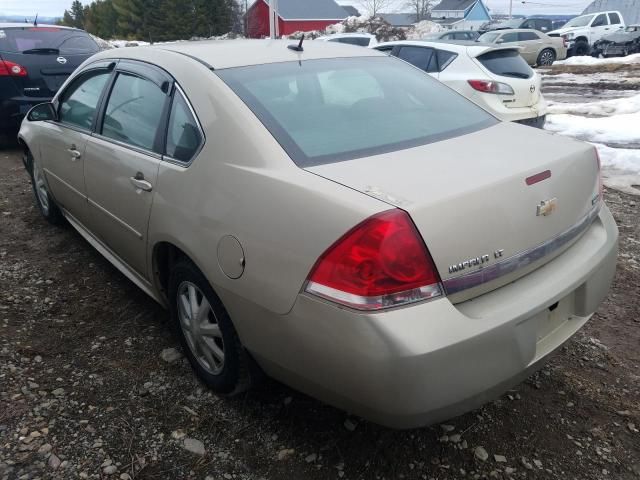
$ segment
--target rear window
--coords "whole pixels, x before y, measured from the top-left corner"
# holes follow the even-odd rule
[[[357,37],[343,37],[332,39],[330,41],[348,44],[365,47],[369,46],[370,41],[370,37]]]
[[[62,55],[87,54],[98,53],[99,47],[86,32],[52,27],[32,27],[0,29],[0,51],[15,53],[48,53],[53,53]]]
[[[477,58],[480,63],[491,72],[497,75],[509,77],[527,79],[533,77],[533,71],[521,56],[517,50],[498,50],[491,51],[482,55]]]
[[[297,165],[306,167],[380,154],[426,144],[466,134],[495,124],[497,120],[486,112],[426,74],[392,57],[363,57],[359,58],[328,59],[260,65],[214,71],[243,100],[282,146]]]

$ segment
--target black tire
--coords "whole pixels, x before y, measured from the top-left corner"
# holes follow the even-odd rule
[[[232,395],[243,392],[251,386],[251,358],[242,345],[231,320],[221,301],[199,269],[190,260],[180,260],[174,266],[170,275],[168,292],[169,296],[169,303],[172,325],[178,336],[184,353],[199,378],[216,393]],[[193,335],[188,329],[184,327],[179,305],[181,292],[184,286],[195,285],[199,291],[198,295],[204,296],[210,305],[212,315],[205,321],[217,325],[221,334],[221,344],[224,355],[223,361],[219,371],[214,373],[211,368],[205,366],[206,359],[203,354],[198,359],[197,347],[193,346]],[[186,339],[188,334],[192,340]]]
[[[584,56],[589,54],[589,45],[586,41],[582,40],[578,40],[580,41],[577,41],[574,48],[575,54],[577,56]]]
[[[555,62],[556,58],[556,52],[552,49],[543,49],[539,54],[536,62],[538,66],[551,66]]]
[[[32,187],[36,203],[43,217],[50,223],[54,225],[60,225],[64,223],[64,217],[61,211],[49,193],[47,185],[40,167],[35,163],[31,153],[27,151],[25,159],[25,165],[31,177]]]

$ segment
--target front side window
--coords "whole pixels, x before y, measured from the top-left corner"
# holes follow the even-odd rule
[[[512,32],[511,33],[507,33],[502,35],[501,39],[501,43],[508,43],[517,42],[518,40],[518,33]]]
[[[148,150],[154,150],[156,139],[161,121],[164,104],[167,97],[155,83],[140,77],[120,72],[115,82],[107,104],[103,124],[102,135],[106,137]]]
[[[565,27],[578,27],[587,26],[591,21],[594,17],[593,13],[590,15],[586,15],[578,17],[572,19],[563,26]]]
[[[187,163],[191,160],[198,150],[202,141],[202,136],[195,119],[186,101],[180,92],[176,91],[173,102],[169,119],[169,123],[166,142],[166,154],[170,157],[176,160]]]
[[[494,125],[497,120],[474,104],[429,76],[391,57],[354,57],[290,62],[223,69],[214,72],[242,99],[285,150],[297,166],[306,167],[371,156],[418,146],[454,137]]]
[[[59,110],[59,118],[62,123],[71,125],[88,130],[92,129],[96,113],[98,103],[104,88],[110,76],[110,72],[104,70],[86,73],[71,84],[72,85],[61,95]]]
[[[591,26],[594,27],[603,26],[608,24],[608,22],[606,14],[599,14],[594,21]]]

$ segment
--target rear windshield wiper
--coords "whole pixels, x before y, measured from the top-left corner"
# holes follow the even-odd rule
[[[501,72],[501,75],[505,76],[509,76],[519,78],[526,79],[530,78],[530,75],[525,73],[519,72]]]
[[[53,48],[35,48],[31,49],[25,50],[20,53],[24,54],[59,54],[59,49]]]

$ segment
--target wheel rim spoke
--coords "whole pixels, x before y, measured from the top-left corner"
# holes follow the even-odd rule
[[[178,317],[188,346],[199,365],[211,374],[219,374],[224,366],[224,343],[222,333],[215,314],[207,298],[195,284],[187,281],[182,283],[178,288],[177,303]]]

